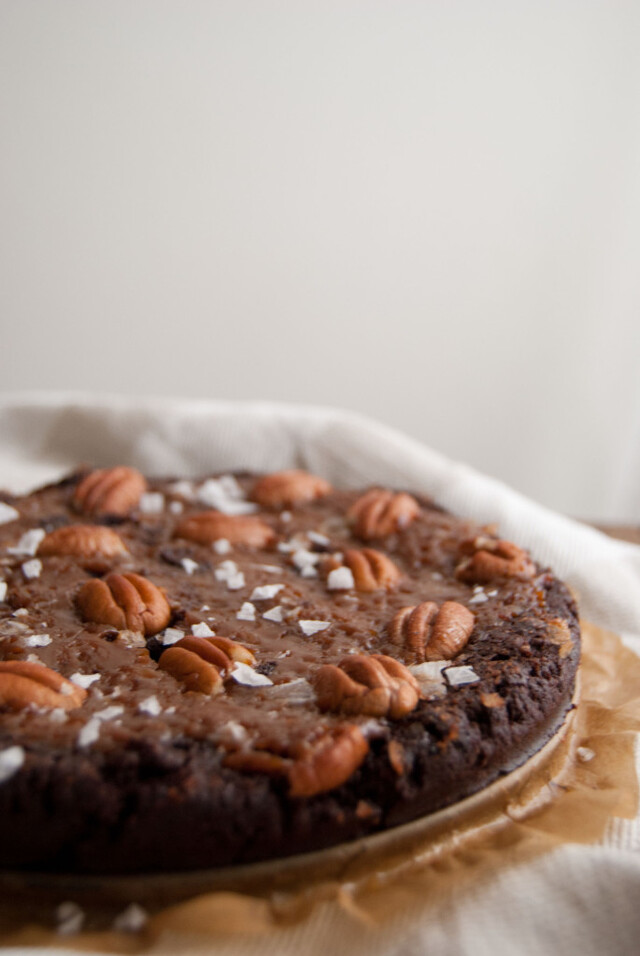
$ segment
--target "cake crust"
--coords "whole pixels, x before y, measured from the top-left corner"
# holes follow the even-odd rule
[[[581,650],[576,605],[566,586],[517,546],[409,491],[333,489],[325,480],[297,470],[265,475],[208,476],[197,480],[145,479],[130,468],[79,471],[26,497],[3,496],[0,530],[0,859],[2,868],[104,873],[187,870],[247,863],[319,849],[396,825],[453,804],[523,763],[553,735],[569,710]]]

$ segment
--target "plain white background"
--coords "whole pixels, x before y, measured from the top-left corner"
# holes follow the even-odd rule
[[[0,0],[0,389],[5,392],[36,388],[224,398],[271,399],[342,406],[366,413],[507,482],[541,502],[578,517],[636,520],[640,517],[640,7],[635,0],[515,2],[296,2],[265,0]]]

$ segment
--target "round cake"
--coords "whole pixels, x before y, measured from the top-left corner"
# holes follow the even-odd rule
[[[210,476],[196,480],[150,479],[125,466],[81,471],[24,497],[0,496],[0,867],[74,873],[127,873],[211,868],[282,857],[331,846],[410,821],[461,800],[524,763],[553,736],[570,708],[581,648],[576,607],[567,587],[516,545],[489,529],[453,516],[420,495],[383,488],[341,490],[305,471]]]

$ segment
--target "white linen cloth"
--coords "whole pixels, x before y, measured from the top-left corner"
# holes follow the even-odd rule
[[[501,534],[529,548],[537,560],[548,564],[578,592],[583,617],[623,635],[626,643],[640,654],[640,547],[616,541],[538,505],[500,483],[452,461],[397,432],[358,415],[336,409],[264,403],[215,402],[35,393],[0,397],[0,486],[21,491],[56,478],[83,461],[98,466],[130,464],[150,474],[192,476],[223,470],[271,470],[296,466],[322,474],[337,485],[358,486],[374,483],[426,493],[452,511],[486,523],[497,523]],[[582,956],[635,953],[640,933],[640,827],[637,821],[613,821],[601,846],[565,846],[530,864],[497,872],[491,881],[471,888],[441,911],[436,921],[422,918],[418,904],[414,918],[370,933],[344,919],[344,952],[388,956],[399,954],[545,954],[581,952]],[[276,942],[231,939],[215,946],[218,953],[324,953],[323,908],[305,922],[279,933]],[[208,952],[205,945],[188,952]]]

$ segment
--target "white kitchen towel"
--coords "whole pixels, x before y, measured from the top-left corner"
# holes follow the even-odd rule
[[[423,492],[453,511],[483,522],[497,523],[502,535],[528,547],[538,561],[551,565],[577,592],[584,617],[605,628],[623,633],[629,646],[640,652],[640,548],[616,541],[538,505],[505,486],[386,427],[353,413],[336,409],[264,403],[233,403],[36,393],[0,397],[0,486],[19,491],[56,478],[83,461],[98,466],[131,464],[151,474],[191,476],[230,469],[265,470],[299,466],[324,475],[337,485],[354,486],[374,483]],[[542,953],[620,954],[634,952],[640,935],[640,846],[638,821],[614,821],[602,846],[566,846],[526,866],[495,873],[493,880],[465,891],[463,899],[451,901],[437,917],[423,918],[418,904],[413,918],[400,926],[389,924],[374,933],[352,926],[344,916],[345,953],[395,954]],[[219,953],[324,953],[323,909],[317,910],[310,919],[277,935],[277,945],[232,939],[215,945]],[[205,940],[188,952],[209,952]]]

